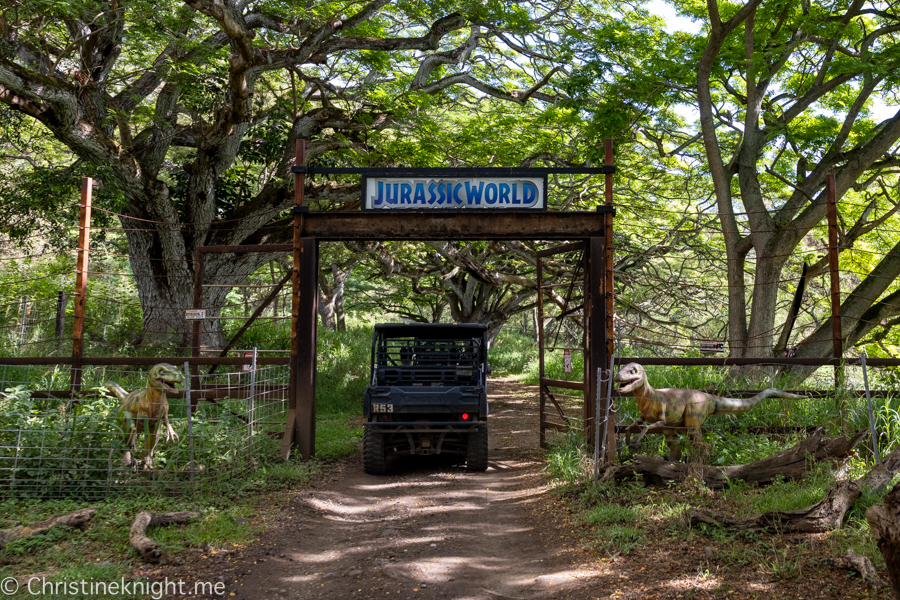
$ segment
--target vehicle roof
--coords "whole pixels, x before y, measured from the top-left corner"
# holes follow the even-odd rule
[[[489,326],[485,324],[475,323],[417,323],[413,324],[403,323],[383,323],[374,325],[375,332],[381,332],[388,335],[407,335],[430,336],[459,335],[479,335],[486,331]]]

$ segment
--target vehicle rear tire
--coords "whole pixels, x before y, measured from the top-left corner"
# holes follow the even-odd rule
[[[486,470],[488,466],[488,427],[485,425],[480,427],[474,433],[468,433],[466,461],[466,467],[467,471],[476,472],[482,472]]]
[[[364,432],[363,447],[363,465],[365,473],[376,475],[383,474],[386,470],[385,434],[377,431],[370,427],[366,427]]]

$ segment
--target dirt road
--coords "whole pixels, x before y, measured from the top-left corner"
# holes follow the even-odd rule
[[[468,473],[460,466],[439,457],[409,457],[390,464],[387,476],[364,475],[358,455],[318,485],[292,493],[290,507],[256,544],[239,553],[207,553],[200,568],[166,570],[166,575],[225,582],[227,598],[254,600],[286,598],[297,599],[375,598],[481,600],[570,597],[592,573],[578,544],[540,497],[547,489],[537,442],[534,390],[508,380],[494,380],[490,388],[490,467],[485,473]]]
[[[375,477],[364,474],[358,459],[349,463],[338,477],[323,488],[296,495],[293,534],[282,538],[263,568],[253,568],[244,579],[235,598],[441,598],[456,599],[541,598],[558,596],[589,573],[573,564],[574,554],[560,549],[558,536],[542,537],[540,505],[533,501],[546,490],[536,442],[534,400],[525,387],[503,379],[491,385],[490,467],[486,473],[467,473],[462,467],[436,457],[399,459],[385,476]]]
[[[490,466],[485,473],[467,473],[462,467],[433,456],[393,463],[387,476],[364,475],[359,454],[334,467],[313,485],[282,492],[278,508],[250,519],[266,527],[259,540],[245,547],[193,549],[179,565],[170,564],[146,573],[154,579],[182,580],[190,590],[193,582],[219,582],[227,600],[414,599],[468,600],[537,599],[593,600],[599,598],[626,600],[698,598],[719,600],[785,598],[888,598],[889,591],[871,592],[857,579],[813,561],[828,554],[826,535],[769,538],[770,547],[738,538],[719,540],[682,531],[678,517],[645,523],[646,537],[630,554],[612,556],[588,549],[596,532],[565,511],[565,501],[547,492],[547,480],[537,442],[535,389],[509,380],[494,380],[491,385]],[[706,501],[686,491],[673,490],[668,503]],[[647,501],[662,493],[648,488]],[[783,563],[767,562],[773,557]]]

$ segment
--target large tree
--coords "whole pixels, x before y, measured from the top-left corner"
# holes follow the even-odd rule
[[[865,118],[876,98],[889,98],[900,62],[900,13],[893,5],[858,1],[820,5],[754,1],[738,7],[721,8],[712,0],[707,7],[708,39],[698,62],[696,91],[704,146],[714,186],[726,246],[729,293],[729,338],[734,356],[771,356],[776,334],[776,299],[785,263],[804,238],[823,221],[826,211],[825,176],[835,173],[838,198],[853,190],[872,192],[869,207],[842,233],[840,246],[850,249],[858,238],[884,223],[896,211],[900,195],[887,190],[895,187],[900,135],[900,112],[876,126]],[[844,339],[851,345],[900,311],[897,293],[883,296],[900,273],[900,248],[897,244],[843,301]],[[830,351],[830,324],[825,322],[799,345],[799,356],[827,356]],[[757,256],[750,295],[746,262],[751,251]]]
[[[0,103],[34,121],[119,199],[132,270],[137,279],[147,334],[177,334],[186,342],[182,309],[192,306],[193,257],[196,246],[289,240],[290,230],[280,222],[292,199],[290,170],[296,138],[312,139],[307,158],[331,164],[367,162],[375,138],[387,149],[400,135],[384,134],[421,115],[436,101],[474,109],[487,97],[517,104],[557,99],[542,91],[559,69],[550,55],[552,43],[542,30],[563,13],[552,3],[523,7],[502,2],[395,2],[383,1],[291,5],[257,0],[187,0],[183,3],[130,0],[56,2],[19,0],[0,8]],[[207,282],[237,283],[273,257],[259,254],[207,257]],[[352,184],[310,183],[309,197],[320,206],[345,203],[354,193]],[[207,287],[203,304],[215,316],[224,302],[228,287]],[[387,165],[409,158],[388,152],[373,159]],[[219,343],[221,331],[213,320],[206,342]]]
[[[603,57],[585,61],[579,71],[596,77],[575,79],[580,93],[598,99],[598,83],[619,89],[618,95],[606,94],[591,120],[595,127],[633,136],[641,147],[657,150],[656,162],[711,193],[713,210],[699,202],[695,210],[718,218],[718,233],[708,241],[724,245],[723,288],[728,308],[726,337],[732,357],[772,357],[784,344],[779,342],[794,285],[786,286],[786,280],[797,278],[796,264],[813,256],[808,278],[828,273],[823,244],[826,209],[825,175],[835,173],[842,220],[839,243],[842,252],[867,243],[884,248],[876,261],[841,256],[846,266],[853,264],[856,274],[844,277],[843,332],[846,348],[880,328],[893,326],[900,311],[900,294],[895,283],[900,275],[900,244],[883,230],[897,225],[900,121],[895,92],[900,61],[900,12],[894,4],[859,0],[817,3],[782,0],[752,0],[746,3],[672,1],[672,7],[698,23],[700,32],[665,32],[665,24],[646,14],[643,26],[627,32],[584,32],[569,41],[578,47],[594,46]],[[811,309],[795,351],[800,357],[825,357],[831,354],[831,329],[827,310],[805,303],[802,308]],[[624,40],[641,35],[652,51],[633,45],[610,61],[609,40]],[[888,118],[877,123],[871,115],[886,106],[895,105]],[[698,159],[704,164],[705,175],[696,173]]]

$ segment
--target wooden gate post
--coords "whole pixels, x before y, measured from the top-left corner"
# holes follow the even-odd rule
[[[72,397],[81,391],[83,348],[86,307],[86,292],[89,263],[89,250],[93,180],[89,177],[83,177],[81,184],[81,202],[79,206],[79,233],[76,268],[76,278],[74,296],[73,333],[73,342],[71,376],[71,393]]]
[[[282,458],[288,458],[292,447],[296,447],[304,461],[313,458],[315,451],[317,304],[318,243],[316,239],[302,237],[304,215],[310,210],[304,203],[306,141],[299,138],[296,142],[295,173],[295,192],[293,214],[292,318],[291,327],[291,350],[288,415],[281,451]]]

